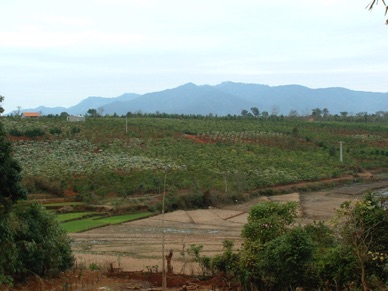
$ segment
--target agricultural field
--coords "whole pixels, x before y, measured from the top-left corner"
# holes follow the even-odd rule
[[[58,215],[58,218],[61,223],[62,227],[69,233],[81,232],[87,230],[101,227],[110,225],[119,224],[139,219],[148,217],[152,215],[152,213],[148,212],[114,216],[104,217],[101,218],[101,214],[97,213],[89,213],[82,212],[78,213],[72,213],[62,214]]]
[[[115,117],[87,118],[85,122],[67,122],[65,118],[57,117],[35,119],[3,118],[9,140],[13,141],[14,155],[23,168],[24,184],[30,193],[48,193],[63,197],[71,196],[87,204],[107,204],[121,212],[160,211],[161,193],[166,192],[166,204],[167,210],[196,208],[247,200],[266,193],[270,187],[349,176],[359,179],[361,174],[366,171],[386,169],[388,165],[388,124],[375,122],[308,121],[304,119],[278,118],[268,119],[233,117],[193,117],[187,116],[163,118],[150,116],[134,115],[127,118]],[[339,141],[343,142],[343,162],[339,158]]]
[[[95,229],[80,233],[74,233],[70,234],[74,242],[72,248],[77,261],[87,265],[96,264],[103,266],[113,265],[128,271],[139,271],[162,265],[161,259],[162,241],[164,235],[165,246],[167,250],[173,250],[173,260],[174,272],[187,274],[200,273],[199,267],[186,253],[192,244],[204,246],[201,253],[205,255],[212,256],[223,251],[222,242],[226,239],[235,242],[235,249],[239,249],[243,241],[241,234],[243,225],[247,223],[248,213],[252,206],[263,201],[272,201],[281,203],[293,201],[299,204],[297,223],[305,225],[318,221],[324,221],[330,225],[340,205],[346,201],[361,199],[366,192],[388,187],[388,176],[382,176],[380,181],[364,183],[356,183],[349,185],[337,187],[320,191],[264,196],[259,197],[244,203],[231,205],[220,208],[213,208],[194,210],[179,210],[162,215],[153,216],[145,219]]]

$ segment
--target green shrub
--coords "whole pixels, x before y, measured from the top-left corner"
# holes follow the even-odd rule
[[[72,135],[73,134],[80,133],[81,129],[81,128],[77,126],[73,126],[70,131]]]
[[[9,130],[9,135],[14,136],[23,136],[23,131],[20,130],[16,128],[13,128]]]
[[[38,176],[25,176],[23,179],[23,184],[26,189],[29,193],[37,193],[41,192],[54,194],[59,196],[63,196],[64,190],[66,186],[66,184],[65,180],[51,179],[46,177]]]
[[[49,131],[49,133],[53,135],[56,134],[58,135],[62,133],[62,129],[61,129],[57,127],[53,127],[55,128],[50,128]]]
[[[32,128],[34,129],[29,129],[25,130],[24,135],[28,137],[36,137],[43,136],[45,134],[44,130],[43,130],[39,128]]]
[[[2,252],[0,259],[0,284],[6,284],[10,285],[14,280],[19,281],[29,275],[48,276],[53,276],[69,268],[73,265],[74,259],[71,252],[70,239],[55,218],[53,214],[45,210],[42,206],[37,203],[20,203],[15,205],[10,213],[1,217],[0,224],[1,235],[0,238],[0,245]]]
[[[2,285],[12,285],[13,281],[13,275],[19,267],[18,260],[18,254],[14,240],[14,232],[10,225],[10,220],[8,215],[3,215],[5,216],[0,216],[0,246],[1,252],[0,259],[0,290]]]

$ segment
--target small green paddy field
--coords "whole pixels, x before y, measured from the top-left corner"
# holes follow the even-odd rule
[[[71,213],[61,214],[57,215],[57,219],[61,224],[64,229],[69,233],[81,232],[95,228],[101,227],[107,225],[118,224],[152,216],[154,214],[151,212],[145,212],[113,216],[108,217],[104,216],[100,213],[96,212],[77,212]]]

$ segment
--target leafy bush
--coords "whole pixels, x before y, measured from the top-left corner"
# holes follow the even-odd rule
[[[24,135],[23,131],[20,130],[16,128],[12,128],[8,131],[9,135],[14,136],[22,136]]]
[[[70,131],[72,135],[73,134],[80,133],[81,132],[81,128],[77,126],[73,126]]]
[[[44,130],[43,130],[40,128],[34,128],[32,129],[27,129],[24,131],[24,135],[28,137],[36,137],[43,136],[45,134]]]
[[[53,214],[47,211],[40,205],[36,203],[21,203],[14,206],[10,213],[1,217],[0,224],[0,246],[2,250],[2,254],[0,257],[0,285],[4,284],[11,285],[14,280],[18,281],[24,279],[27,275],[50,276],[56,275],[60,272],[69,268],[73,265],[74,259],[71,253],[70,239],[55,218]]]
[[[264,284],[276,290],[281,290],[285,289],[289,286],[297,287],[298,285],[305,286],[308,279],[307,273],[308,267],[311,262],[313,251],[313,244],[307,232],[302,227],[296,227],[287,232],[283,235],[270,241],[264,248],[260,256],[260,260],[258,264],[259,273]]]
[[[43,207],[37,203],[22,203],[15,206],[11,214],[12,222],[11,227],[13,234],[13,238],[16,248],[19,266],[15,270],[13,275],[20,278],[26,275],[35,274],[41,276],[51,276],[56,274],[69,268],[73,265],[74,259],[71,252],[70,239],[55,218],[55,215],[49,212]]]
[[[55,135],[55,134],[58,135],[62,133],[62,129],[57,127],[53,127],[55,128],[50,128],[49,131],[50,134]]]
[[[64,190],[66,186],[66,184],[64,180],[58,179],[51,179],[47,177],[37,176],[25,176],[23,179],[23,184],[28,192],[30,193],[34,193],[43,192],[54,194],[59,196],[63,196]]]
[[[3,212],[7,213],[12,204],[16,202],[19,199],[26,199],[26,192],[21,183],[22,178],[21,173],[21,168],[19,164],[12,154],[13,154],[12,150],[11,143],[5,139],[5,131],[1,122],[0,125],[0,219]]]
[[[18,253],[16,245],[14,241],[14,231],[11,227],[11,222],[8,214],[6,215],[0,216],[0,247],[1,251],[0,262],[0,287],[3,285],[12,285],[13,280],[13,276],[19,268]]]
[[[220,254],[215,255],[212,259],[211,262],[212,268],[217,271],[230,276],[234,277],[240,273],[239,258],[239,254],[235,252],[233,252],[234,242],[230,240],[224,240],[223,243],[223,248],[224,252]]]

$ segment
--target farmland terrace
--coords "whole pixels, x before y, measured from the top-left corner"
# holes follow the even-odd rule
[[[200,271],[197,266],[181,253],[192,244],[203,245],[203,254],[212,255],[222,252],[222,242],[226,239],[234,241],[237,249],[242,243],[241,233],[242,227],[246,223],[250,207],[263,201],[274,201],[281,202],[294,201],[299,203],[299,214],[298,223],[306,224],[315,221],[325,221],[329,224],[331,218],[336,214],[336,210],[343,202],[361,198],[366,191],[388,188],[388,179],[384,175],[379,180],[366,183],[358,183],[312,192],[298,192],[286,194],[269,196],[262,196],[241,204],[231,205],[220,208],[213,208],[194,210],[179,210],[164,214],[164,227],[162,227],[162,215],[153,216],[149,218],[72,234],[74,252],[78,261],[88,264],[93,263],[104,265],[114,264],[116,266],[128,271],[137,271],[146,270],[151,266],[161,265],[161,250],[162,238],[164,234],[166,250],[172,249],[174,253],[173,261],[174,269],[177,273],[191,274]]]

